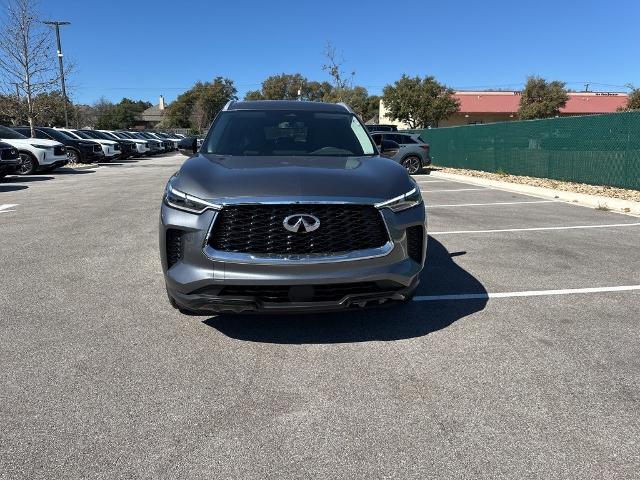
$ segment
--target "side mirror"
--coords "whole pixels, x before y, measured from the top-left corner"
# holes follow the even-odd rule
[[[382,153],[388,153],[399,150],[400,149],[400,145],[396,142],[391,140],[382,140],[380,151]]]
[[[187,156],[191,156],[195,155],[198,151],[199,147],[198,146],[197,137],[190,137],[180,140],[178,143],[178,149],[180,153]]]

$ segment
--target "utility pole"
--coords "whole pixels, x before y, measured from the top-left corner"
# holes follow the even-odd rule
[[[70,22],[64,21],[44,21],[43,24],[51,25],[55,26],[57,42],[57,53],[59,64],[61,83],[62,92],[64,104],[65,127],[69,129],[68,112],[68,99],[66,93],[65,80],[64,73],[63,60],[63,56],[61,46],[60,34],[59,27],[62,25],[70,25]]]

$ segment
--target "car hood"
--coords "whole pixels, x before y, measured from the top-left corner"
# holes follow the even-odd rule
[[[34,138],[27,138],[25,139],[0,139],[3,141],[12,145],[17,146],[31,146],[35,144],[37,145],[41,145],[50,147],[61,146],[62,144],[56,141],[46,139]]]
[[[332,198],[343,198],[351,201],[368,203],[389,199],[407,192],[416,186],[402,166],[388,159],[380,157],[238,157],[200,154],[189,159],[184,163],[173,182],[174,188],[204,199],[222,201],[226,199],[236,201],[242,198],[260,199],[266,197],[300,198],[307,197],[311,200],[326,200]]]

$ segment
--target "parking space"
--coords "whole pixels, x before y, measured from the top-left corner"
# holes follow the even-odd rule
[[[640,429],[637,392],[640,381],[640,222],[639,218],[421,175],[417,177],[429,209],[429,241],[427,263],[416,301],[406,306],[323,315],[187,317],[168,307],[157,251],[157,216],[164,183],[185,158],[175,154],[92,169],[0,180],[0,219],[3,274],[0,283],[3,311],[1,342],[0,440],[7,478],[33,478],[60,471],[70,478],[158,477],[253,478],[292,478],[304,471],[311,477],[374,478],[633,478],[640,469],[640,458],[633,440]]]

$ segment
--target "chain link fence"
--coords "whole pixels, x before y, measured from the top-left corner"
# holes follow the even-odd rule
[[[599,185],[606,185],[640,190],[640,111],[600,115],[556,118],[541,120],[508,122],[421,130],[420,137],[429,144],[433,163],[439,166],[496,172]]]

